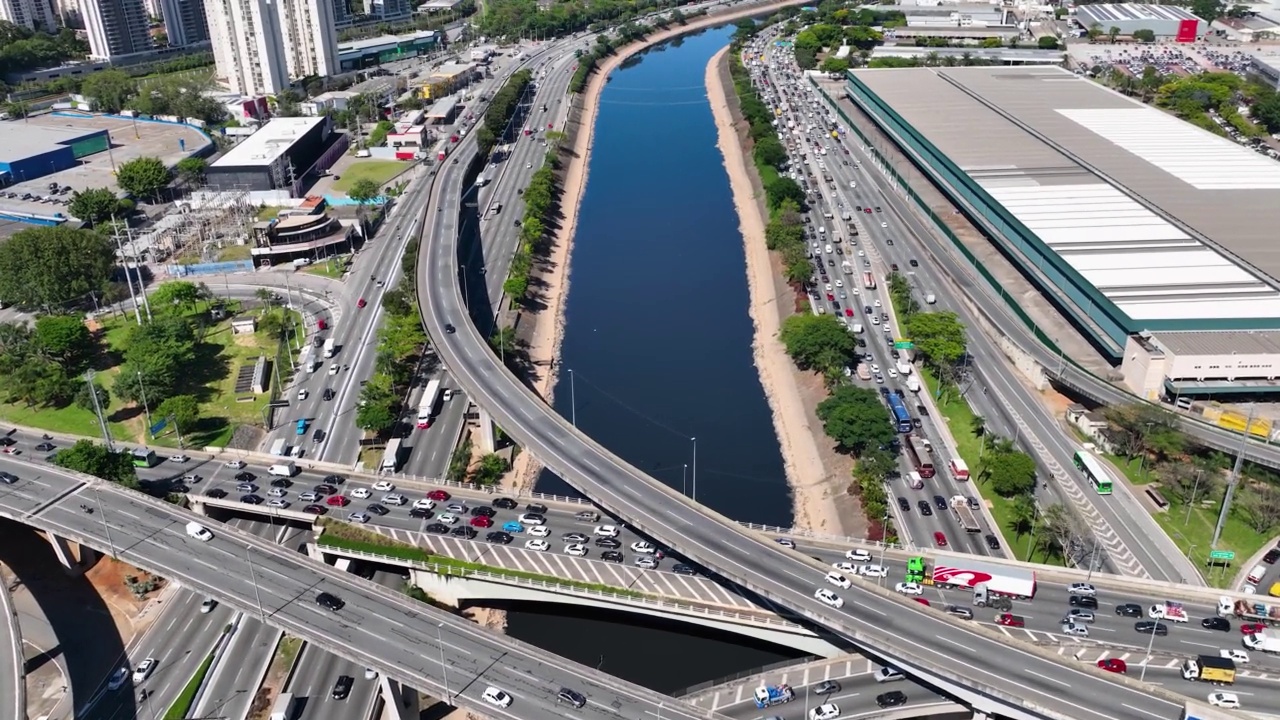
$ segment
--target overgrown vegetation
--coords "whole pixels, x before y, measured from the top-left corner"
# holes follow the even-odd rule
[[[477,135],[478,151],[481,156],[487,156],[498,143],[518,109],[520,100],[532,78],[532,70],[524,69],[513,74],[494,95],[483,117],[483,121],[476,131]]]
[[[405,273],[406,280],[396,287],[385,292],[382,299],[384,318],[379,328],[373,376],[363,385],[355,418],[356,426],[377,435],[385,435],[395,427],[402,409],[401,404],[428,343],[421,324],[412,272]],[[410,248],[401,259],[410,265],[416,256],[416,250]]]
[[[620,25],[639,17],[659,10],[691,4],[696,0],[681,2],[646,0],[587,0],[583,2],[553,2],[544,7],[535,0],[487,0],[484,5],[486,11],[480,19],[479,34],[499,38],[532,37],[559,37],[583,31],[598,32],[611,25]]]

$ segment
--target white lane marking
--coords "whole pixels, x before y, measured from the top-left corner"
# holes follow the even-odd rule
[[[1069,683],[1029,670],[1024,670],[1029,674],[1034,675],[1043,679],[1060,685],[1064,687],[1072,687]]]

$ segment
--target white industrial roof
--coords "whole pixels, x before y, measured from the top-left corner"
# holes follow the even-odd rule
[[[327,116],[315,117],[274,118],[213,163],[210,167],[263,166],[269,165],[281,156],[300,138],[317,125],[327,121]]]
[[[1194,20],[1201,21],[1198,17],[1182,7],[1169,5],[1127,4],[1090,4],[1077,7],[1077,15],[1084,15],[1097,22],[1105,24],[1105,21],[1128,21],[1161,20],[1171,21]]]

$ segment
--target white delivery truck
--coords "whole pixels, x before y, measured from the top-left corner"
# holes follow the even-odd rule
[[[1264,633],[1257,633],[1248,635],[1243,638],[1243,645],[1249,649],[1274,654],[1280,653],[1280,637],[1273,636],[1269,636]]]
[[[287,442],[285,438],[278,438],[273,443],[269,452],[271,456],[282,457],[286,455],[286,450]]]
[[[331,337],[325,340],[323,348],[323,357],[327,359],[333,357],[336,351],[336,342],[335,338]]]
[[[280,461],[270,466],[268,471],[270,475],[274,476],[291,477],[298,473],[297,466],[291,461]]]
[[[918,393],[921,389],[921,385],[917,377],[913,376],[909,376],[907,379],[907,386],[910,391],[914,393]]]
[[[926,304],[936,304],[937,299],[935,294],[932,293],[928,293],[925,298]]]
[[[906,362],[899,360],[896,364],[897,371],[904,376],[908,376],[912,374],[913,366]]]
[[[850,325],[850,330],[855,334],[860,334],[864,331],[863,324],[855,322]]]
[[[291,693],[281,693],[278,697],[269,720],[292,720],[296,714],[297,704],[295,696]]]
[[[1155,620],[1166,620],[1179,623],[1186,623],[1189,619],[1185,608],[1181,602],[1165,601],[1151,606],[1148,611],[1148,618]]]

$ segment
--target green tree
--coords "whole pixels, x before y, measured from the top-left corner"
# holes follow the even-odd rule
[[[122,344],[124,348],[124,361],[113,387],[113,393],[124,402],[138,403],[145,402],[154,409],[166,399],[176,394],[183,378],[182,370],[195,361],[196,339],[192,328],[183,318],[158,316],[151,322],[131,329]]]
[[[1226,10],[1226,4],[1220,0],[1191,0],[1189,8],[1192,13],[1203,19],[1207,22],[1213,22],[1222,16]]]
[[[841,74],[845,72],[849,69],[849,63],[847,59],[839,58],[832,56],[828,56],[821,64],[818,69],[823,72]]]
[[[985,463],[987,471],[988,482],[994,491],[1004,497],[1012,497],[1029,493],[1034,489],[1036,480],[1036,466],[1033,458],[1025,453],[1016,450],[1011,452],[988,455]]]
[[[842,449],[860,455],[869,448],[880,448],[889,446],[896,434],[890,423],[887,409],[881,402],[877,392],[866,388],[845,385],[839,387],[817,407],[817,415],[824,424],[824,430]]]
[[[1127,405],[1111,406],[1103,409],[1103,415],[1108,422],[1110,439],[1119,451],[1126,456],[1132,458],[1148,454],[1155,454],[1159,460],[1181,453],[1185,446],[1185,437],[1179,429],[1177,415],[1158,406],[1146,403],[1133,403]]]
[[[179,432],[186,433],[193,431],[197,427],[200,417],[199,401],[194,395],[176,395],[163,400],[153,412],[153,419],[157,421],[162,418],[169,418],[177,427]]]
[[[779,337],[793,361],[802,369],[839,370],[848,363],[856,349],[856,340],[848,331],[839,319],[831,315],[814,315],[804,314],[790,316],[784,321]]]
[[[64,365],[69,372],[76,372],[82,370],[97,349],[94,344],[92,335],[81,317],[72,315],[46,315],[36,319],[34,340],[42,353]]]
[[[72,446],[58,451],[51,460],[55,465],[135,489],[139,487],[135,467],[128,452],[112,452],[104,446],[88,440],[79,440]]]
[[[161,312],[177,312],[182,313],[193,309],[203,296],[202,290],[197,284],[186,281],[171,281],[159,285],[150,295],[149,300],[152,307]]]
[[[89,391],[89,384],[81,382],[79,390],[74,399],[74,404],[78,407],[89,412],[95,412],[96,409]],[[108,390],[100,384],[95,381],[93,387],[98,397],[98,401],[99,405],[105,412],[110,403],[110,394]]]
[[[375,181],[366,178],[362,178],[354,182],[347,192],[348,197],[361,205],[362,207],[377,200],[381,195],[381,189]]]
[[[1028,493],[1013,497],[1009,507],[1009,528],[1018,538],[1032,531],[1034,527],[1038,512],[1034,496]]]
[[[27,309],[50,309],[63,307],[89,293],[102,290],[106,285],[115,261],[115,248],[111,242],[97,233],[60,226],[31,228],[17,232],[0,246],[0,299]]]
[[[916,349],[931,363],[941,368],[947,368],[959,362],[966,353],[966,335],[964,326],[954,312],[945,311],[941,312],[921,313],[912,314],[905,319],[903,324]]]
[[[190,157],[182,159],[176,164],[175,169],[179,178],[185,183],[192,186],[197,185],[204,180],[208,166],[207,161],[202,158],[194,157]]]
[[[56,406],[65,405],[73,399],[76,391],[76,382],[69,377],[65,368],[59,363],[34,354],[21,360],[7,376],[8,385],[5,389],[11,402],[22,402],[29,407],[40,406]]]
[[[95,188],[86,190],[74,192],[69,207],[69,211],[72,216],[81,220],[94,224],[107,220],[122,213],[119,200],[114,192],[106,188]]]
[[[1056,37],[1046,35],[1039,38],[1037,42],[1038,48],[1042,50],[1054,50],[1058,49],[1060,43]]]
[[[1151,43],[1155,42],[1155,33],[1149,29],[1139,29],[1134,31],[1132,35],[1134,39],[1142,42]]]
[[[93,99],[97,110],[108,113],[115,114],[124,109],[127,103],[137,92],[136,82],[123,70],[112,68],[87,75],[81,86],[81,93]]]
[[[776,137],[770,136],[760,140],[754,147],[753,154],[757,162],[774,167],[779,167],[789,159],[786,150]]]
[[[376,374],[363,386],[355,420],[357,427],[377,434],[381,434],[391,429],[397,421],[396,413],[397,401],[390,378],[382,374]]]
[[[486,454],[481,457],[471,477],[472,482],[482,485],[491,485],[497,483],[508,470],[509,466],[505,458],[496,454]]]
[[[376,125],[374,129],[369,136],[368,145],[377,147],[382,146],[386,139],[388,134],[394,129],[394,125],[388,120],[381,120]]]
[[[116,179],[119,186],[136,197],[147,199],[156,197],[161,190],[169,185],[173,176],[168,168],[159,158],[149,157],[140,157],[118,165]]]

